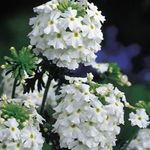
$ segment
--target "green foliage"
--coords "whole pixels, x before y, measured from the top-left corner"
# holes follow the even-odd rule
[[[77,3],[77,2],[66,0],[62,0],[64,1],[61,1],[57,7],[60,11],[64,12],[70,7],[73,9],[77,10],[77,16],[82,16],[83,17],[86,13],[85,8]]]
[[[51,144],[44,143],[43,148],[41,149],[46,150],[53,150]]]
[[[123,75],[121,71],[119,66],[117,65],[119,64],[114,63],[110,63],[108,69],[108,71],[106,73],[102,74],[100,74],[101,79],[102,77],[102,82],[104,83],[108,83],[112,82],[111,83],[123,86],[129,86],[132,84],[128,81],[128,77],[125,75]]]
[[[144,108],[150,117],[150,102],[140,101],[137,103],[136,102],[136,107],[139,108]]]
[[[149,86],[141,85],[133,85],[135,86],[127,87],[120,87],[118,88],[125,92],[126,98],[127,96],[127,101],[128,101],[133,105],[139,101],[140,100],[145,100],[143,101],[148,102],[150,98],[150,93],[149,95],[150,90],[150,87]]]
[[[102,103],[102,104],[106,105],[108,103],[105,101],[105,97],[97,93],[99,92],[96,92],[96,89],[100,87],[102,85],[95,82],[89,82],[90,88],[90,92],[97,96]]]
[[[30,47],[23,47],[18,53],[14,47],[13,47],[10,49],[11,53],[11,57],[5,56],[4,58],[6,62],[4,66],[2,66],[6,69],[7,73],[5,74],[12,73],[13,77],[16,78],[21,81],[21,79],[22,81],[27,73],[30,76],[34,74],[34,70],[36,69],[36,64],[37,58],[32,52]]]
[[[26,108],[23,106],[19,104],[13,102],[11,103],[4,102],[4,104],[2,108],[2,114],[1,116],[7,120],[7,119],[11,118],[15,118],[19,123],[19,128],[23,128],[25,126],[23,125],[29,118],[29,114]]]
[[[116,81],[118,84],[120,79],[119,78],[119,77],[121,73],[120,69],[118,65],[114,63],[111,63],[109,66],[108,73],[109,71],[108,79],[110,79]]]

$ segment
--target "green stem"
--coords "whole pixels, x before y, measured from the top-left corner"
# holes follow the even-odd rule
[[[17,82],[18,81],[17,76],[14,80],[14,82],[12,92],[12,96],[10,97],[15,98],[15,94]]]
[[[40,113],[42,116],[44,109],[45,105],[47,97],[47,96],[51,82],[51,75],[48,76],[47,84],[46,85],[44,94],[41,107]]]
[[[127,150],[128,147],[131,141],[137,136],[139,129],[135,131],[132,135],[133,136],[130,136],[129,140],[125,143],[121,149],[122,150]]]

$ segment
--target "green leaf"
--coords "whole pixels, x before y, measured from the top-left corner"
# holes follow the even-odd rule
[[[61,1],[57,7],[61,12],[64,12],[70,7],[73,9],[77,10],[77,17],[81,16],[84,17],[86,13],[86,10],[84,6],[82,6],[77,2],[66,0],[62,0],[64,1]]]
[[[11,52],[11,56],[9,57],[5,56],[4,58],[6,62],[5,65],[4,64],[7,73],[12,73],[13,77],[18,79],[20,81],[25,78],[26,74],[30,76],[32,76],[34,72],[35,71],[37,66],[36,67],[37,57],[32,53],[31,48],[32,47],[23,47],[18,53],[15,48],[12,47],[10,50]]]
[[[136,102],[136,107],[139,108],[144,108],[150,117],[150,102],[140,101],[137,103]]]
[[[45,150],[52,150],[52,145],[45,143],[44,144],[42,149]]]

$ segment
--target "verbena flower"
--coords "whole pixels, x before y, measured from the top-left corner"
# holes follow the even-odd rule
[[[109,67],[109,64],[107,63],[96,63],[96,62],[92,64],[92,67],[96,69],[98,73],[101,73],[102,74],[108,71]]]
[[[58,133],[60,137],[60,146],[64,148],[68,148],[72,150],[85,149],[85,150],[110,149],[115,145],[116,137],[120,132],[119,124],[124,124],[124,103],[126,100],[123,92],[121,92],[111,84],[98,84],[92,81],[92,76],[90,73],[87,78],[82,78],[66,77],[70,84],[63,85],[61,88],[59,98],[60,96],[60,102],[54,110],[57,112],[54,115],[57,120],[54,126],[54,131]]]
[[[78,1],[66,0],[53,0],[34,9],[37,14],[38,15],[30,20],[30,25],[32,25],[32,31],[29,35],[31,45],[35,46],[34,52],[37,54],[41,53],[58,66],[61,67],[65,67],[69,69],[74,69],[78,68],[80,62],[84,64],[84,65],[88,65],[95,61],[96,56],[95,54],[100,48],[101,41],[103,40],[103,35],[101,30],[102,24],[105,19],[101,13],[96,6],[92,3],[88,3],[87,1],[83,3]]]
[[[145,109],[138,109],[137,108],[136,113],[131,112],[130,114],[130,118],[129,119],[131,122],[132,126],[135,126],[136,125],[141,128],[145,128],[150,124],[149,119],[149,117],[146,112]]]
[[[127,149],[128,150],[136,150],[134,149],[139,150],[146,150],[150,149],[150,129],[143,129],[139,130],[139,131],[137,135],[130,143]]]
[[[43,119],[37,112],[35,108],[33,107],[26,107],[24,104],[25,101],[22,99],[8,99],[4,96],[3,96],[0,102],[0,149],[5,150],[5,149],[12,150],[27,150],[25,149],[32,150],[42,150],[44,140],[40,132],[39,131],[39,124],[42,123]],[[29,133],[27,136],[26,133]]]
[[[31,126],[27,126],[29,127],[23,129],[22,131],[21,140],[22,138],[24,148],[29,149],[38,150],[42,150],[43,142],[43,137],[42,139],[41,134],[35,127]]]

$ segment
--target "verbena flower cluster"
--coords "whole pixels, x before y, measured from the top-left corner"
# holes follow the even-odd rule
[[[0,102],[0,149],[3,150],[29,150],[42,150],[42,145],[43,147],[44,140],[40,132],[39,125],[40,124],[42,124],[43,119],[37,112],[35,108],[30,106],[26,105],[26,100],[20,99],[7,99],[7,97],[5,96],[3,96]]]
[[[35,8],[34,10],[38,15],[30,20],[30,26],[31,24],[33,29],[29,36],[32,45],[36,46],[35,51],[37,53],[41,53],[58,66],[61,67],[66,67],[70,69],[74,69],[78,68],[78,63],[82,63],[86,65],[91,65],[91,63],[95,61],[96,56],[95,53],[101,48],[100,44],[103,39],[103,35],[101,30],[102,24],[105,19],[101,14],[102,13],[98,9],[93,3],[85,2],[85,4],[77,1],[62,0],[62,1],[53,0],[45,4]]]
[[[142,129],[140,130],[139,130],[138,134],[135,138],[135,139],[132,140],[128,147],[128,150],[149,150],[150,148],[150,129]]]
[[[102,149],[100,150],[111,149],[115,145],[116,139],[116,135],[120,134],[120,129],[119,125],[124,123],[124,102],[127,102],[123,92],[121,92],[115,87],[111,84],[98,84],[92,81],[92,75],[89,74],[87,78],[76,78],[66,77],[70,84],[64,85],[61,87],[60,102],[54,110],[56,111],[55,116],[57,120],[54,126],[54,131],[58,133],[60,137],[60,143],[61,147],[66,148],[73,150],[95,150]]]

